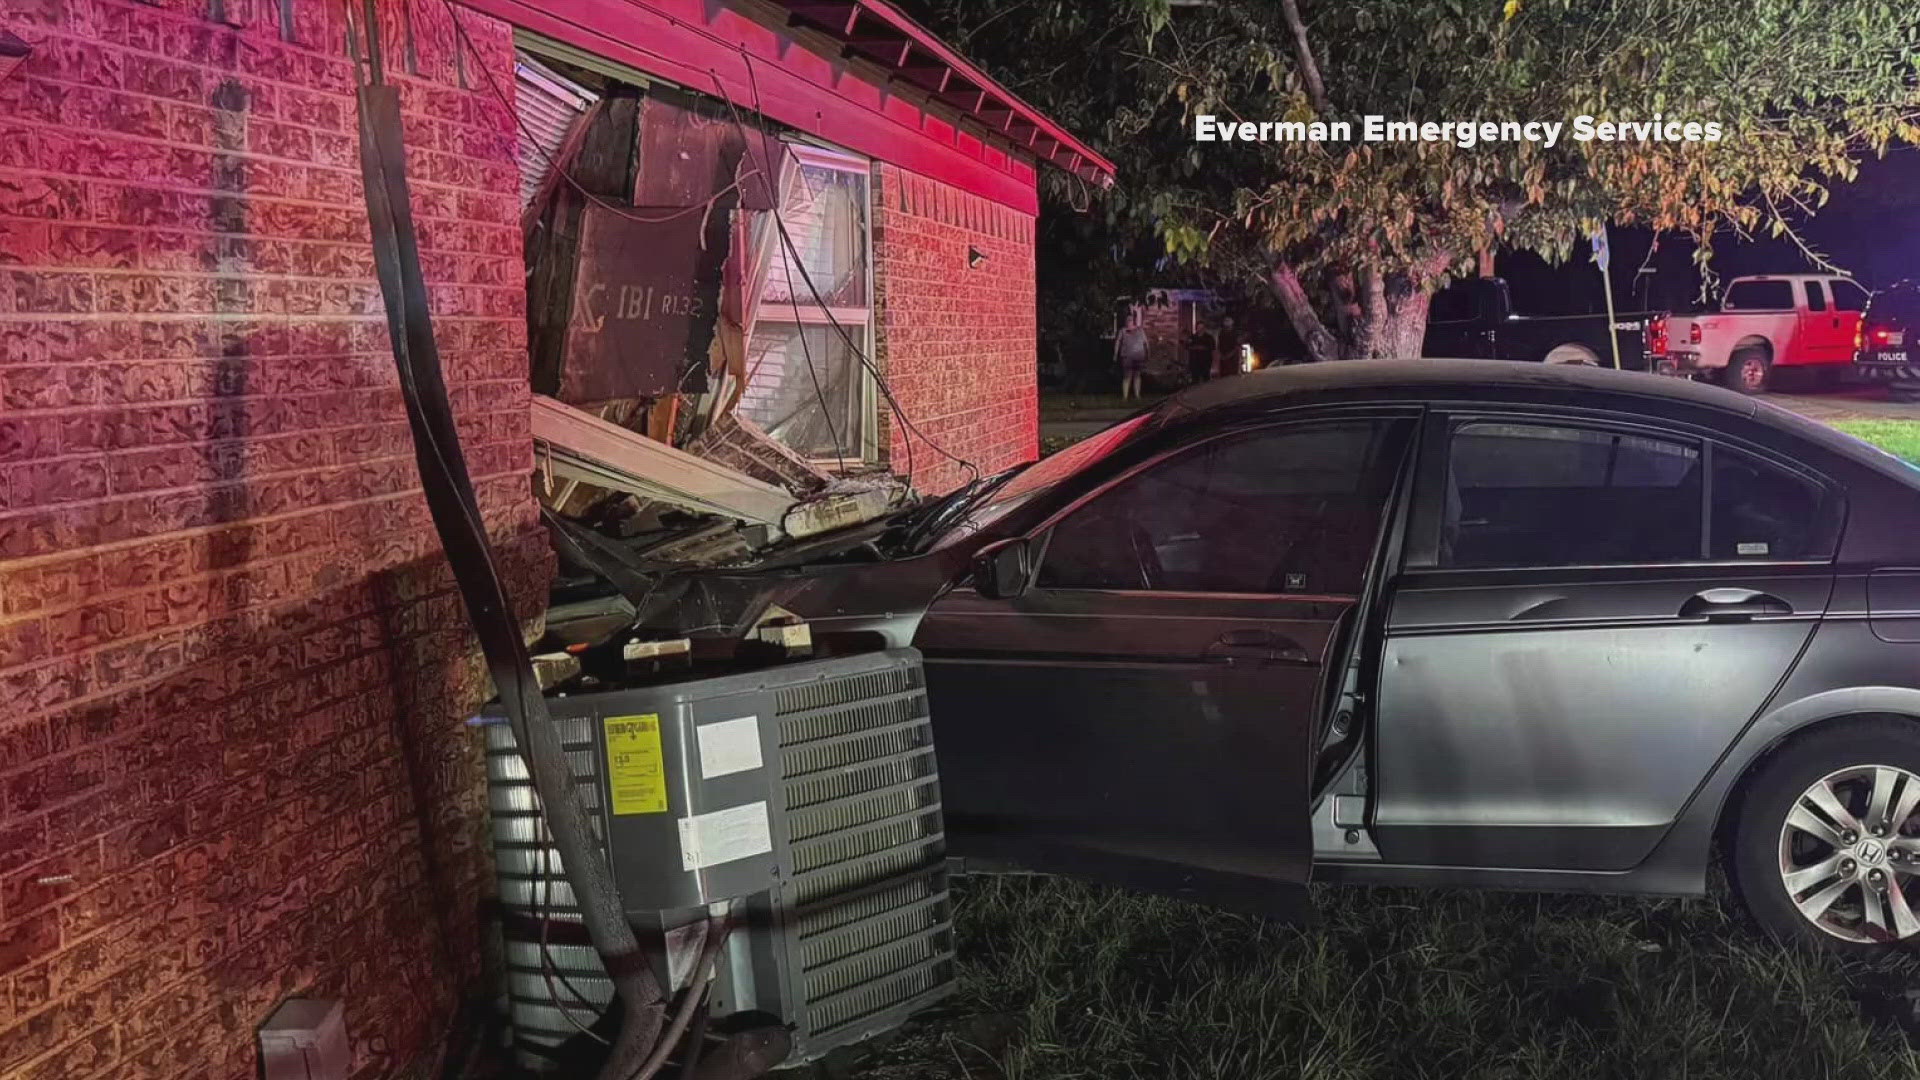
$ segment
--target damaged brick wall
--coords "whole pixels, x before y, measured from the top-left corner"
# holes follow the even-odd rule
[[[878,362],[907,417],[934,443],[989,474],[1034,458],[1038,449],[1036,300],[1033,217],[892,165],[875,165],[874,246]],[[966,480],[967,472],[916,437],[913,448],[914,483],[923,492],[943,492]],[[878,409],[890,465],[901,474],[907,470],[906,433],[883,401]],[[981,265],[969,269],[969,248],[986,256]]]
[[[464,720],[486,683],[418,486],[367,242],[341,0],[0,0],[0,25],[31,41],[34,55],[0,87],[0,642],[0,1076],[24,1080],[255,1075],[254,1028],[289,994],[344,999],[360,1077],[428,1075],[482,963],[480,900],[488,888],[481,763]],[[512,117],[480,75],[484,67],[511,93],[511,36],[506,26],[462,13],[480,56],[464,52],[441,0],[381,1],[391,68],[403,90],[417,215],[451,389],[478,490],[526,617],[538,613],[552,567],[533,496]]]

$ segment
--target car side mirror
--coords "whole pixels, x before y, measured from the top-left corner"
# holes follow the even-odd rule
[[[972,579],[973,587],[978,594],[989,599],[1008,599],[1024,594],[1030,581],[1032,570],[1030,549],[1025,539],[1016,539],[997,541],[981,549],[974,557]]]

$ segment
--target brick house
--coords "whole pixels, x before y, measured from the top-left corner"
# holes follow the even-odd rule
[[[486,1006],[486,830],[479,751],[463,723],[489,690],[422,499],[384,327],[361,195],[343,0],[0,0],[0,26],[32,47],[0,92],[0,683],[11,706],[0,720],[0,1075],[24,1078],[255,1076],[254,1030],[284,997],[343,1000],[359,1077],[437,1075],[446,1046],[469,1043]],[[539,620],[554,563],[533,491],[524,213],[527,144],[544,137],[524,88],[544,71],[558,100],[589,77],[731,101],[796,146],[800,173],[837,184],[820,217],[840,240],[806,250],[860,263],[871,287],[835,310],[926,437],[990,470],[1035,453],[1033,232],[1038,169],[1057,166],[1101,184],[1111,166],[881,3],[622,0],[564,6],[513,0],[381,0],[385,50],[406,105],[408,164],[439,338],[477,492],[527,620]],[[871,374],[843,362],[847,454],[901,471],[909,438],[876,398]],[[813,305],[791,296],[763,312],[769,356],[808,332]],[[785,384],[769,376],[740,387],[741,410],[780,437]],[[955,483],[959,467],[921,448],[913,480],[930,491]],[[791,423],[795,451],[819,456]]]

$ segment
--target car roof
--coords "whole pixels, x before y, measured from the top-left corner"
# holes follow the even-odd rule
[[[1836,280],[1854,282],[1852,276],[1836,274],[1788,273],[1786,274],[1766,274],[1744,275],[1734,278],[1731,282],[1765,280],[1802,281],[1825,281]]]
[[[1762,424],[1813,443],[1914,486],[1920,486],[1920,472],[1886,452],[1784,408],[1716,386],[1677,377],[1586,366],[1494,360],[1429,358],[1414,360],[1355,360],[1287,365],[1209,381],[1176,394],[1155,408],[1154,426],[1204,420],[1205,414],[1263,411],[1327,398],[1464,402],[1494,398],[1504,401],[1532,398],[1542,404],[1577,405],[1579,395],[1630,405],[1635,398],[1650,402],[1672,402]]]
[[[1160,406],[1171,415],[1241,405],[1282,404],[1290,397],[1306,398],[1338,391],[1375,391],[1365,396],[1451,399],[1494,387],[1512,388],[1550,398],[1581,391],[1680,400],[1752,417],[1760,405],[1755,399],[1687,379],[1587,366],[1497,360],[1428,358],[1413,360],[1360,360],[1286,365],[1205,382],[1173,396]]]

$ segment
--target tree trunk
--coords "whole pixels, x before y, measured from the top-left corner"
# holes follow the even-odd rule
[[[1293,267],[1283,261],[1275,264],[1268,282],[1306,348],[1308,361],[1384,358],[1420,358],[1431,298],[1427,288],[1405,272],[1384,273],[1375,267],[1365,267],[1355,273],[1339,274],[1331,278],[1334,330],[1322,321]]]
[[[1431,295],[1404,273],[1384,274],[1371,269],[1362,273],[1359,300],[1361,314],[1349,339],[1343,343],[1343,357],[1351,359],[1411,359],[1421,357]]]

